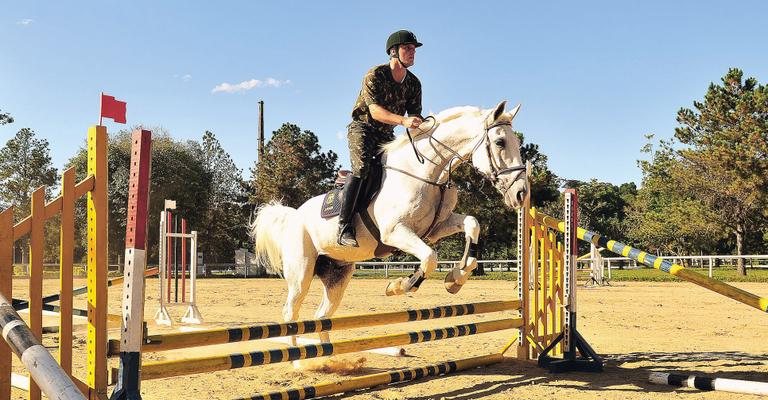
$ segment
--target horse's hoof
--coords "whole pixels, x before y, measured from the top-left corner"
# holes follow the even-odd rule
[[[444,281],[444,285],[446,289],[450,294],[454,294],[458,293],[463,286],[463,284],[457,283],[454,277],[454,270],[451,270],[446,276]]]
[[[398,278],[398,279],[390,282],[387,286],[385,290],[385,294],[388,296],[401,295],[405,293],[405,291],[402,287],[402,280],[405,278]]]

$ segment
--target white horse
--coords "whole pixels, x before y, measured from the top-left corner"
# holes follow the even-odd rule
[[[473,107],[455,107],[438,114],[432,127],[415,138],[412,147],[407,136],[403,135],[385,146],[382,160],[384,175],[380,191],[368,206],[367,211],[379,230],[381,243],[404,251],[418,258],[421,265],[412,276],[391,280],[384,292],[389,296],[416,290],[421,283],[437,267],[437,253],[426,243],[463,231],[467,242],[462,260],[446,277],[446,287],[451,294],[457,292],[477,266],[475,250],[480,229],[476,217],[453,213],[458,197],[456,188],[448,184],[451,169],[467,160],[497,187],[508,207],[519,208],[528,188],[527,176],[520,155],[520,142],[511,125],[520,105],[505,113],[505,102],[501,102],[494,109],[484,110]],[[359,247],[344,247],[337,244],[338,218],[323,219],[320,215],[323,195],[310,199],[297,209],[284,206],[277,201],[261,207],[251,227],[257,257],[270,273],[283,274],[288,286],[288,295],[283,311],[284,321],[295,321],[314,275],[320,278],[324,286],[324,296],[314,318],[329,318],[336,310],[354,271],[354,263],[371,259],[380,243],[362,223],[360,215],[354,217]],[[321,340],[328,341],[328,333],[321,333]]]

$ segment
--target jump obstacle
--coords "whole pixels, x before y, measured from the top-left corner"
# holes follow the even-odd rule
[[[567,351],[571,342],[576,343],[575,312],[570,311],[575,292],[567,287],[575,283],[575,273],[565,273],[568,267],[573,269],[575,257],[575,231],[568,247],[558,241],[554,231],[546,229],[539,216],[526,212],[520,214],[522,219],[520,248],[525,248],[524,259],[530,260],[518,276],[518,284],[523,295],[519,300],[501,301],[436,307],[428,309],[351,316],[273,324],[147,336],[141,348],[143,352],[167,350],[292,335],[449,317],[490,312],[513,312],[515,316],[495,320],[447,326],[443,328],[397,333],[387,335],[261,351],[188,358],[142,364],[141,379],[151,379],[225,370],[353,352],[384,346],[401,345],[454,338],[508,329],[517,329],[518,333],[505,348],[491,354],[381,374],[354,378],[341,384],[337,382],[255,396],[251,398],[309,398],[375,385],[458,371],[476,366],[496,363],[509,359],[504,354],[516,343],[517,358],[530,359],[546,355],[548,362],[553,365],[560,361],[570,365],[570,370],[589,364],[592,371],[602,368],[602,360],[577,358],[575,347],[571,350],[572,354],[560,360],[553,357]],[[124,350],[111,341],[109,354],[113,355]],[[120,374],[126,375],[121,367]],[[566,277],[572,278],[568,283]]]
[[[159,308],[155,315],[155,322],[160,325],[172,326],[172,320],[168,311],[168,305],[186,305],[187,309],[180,322],[195,324],[202,324],[202,317],[196,304],[197,256],[197,231],[187,232],[187,220],[181,217],[180,232],[171,211],[162,210],[160,220],[159,266],[159,284],[160,288],[159,303]],[[187,300],[186,278],[188,265],[190,286],[189,291],[189,299]],[[176,261],[180,254],[180,266]],[[178,287],[181,281],[181,288]]]
[[[507,351],[515,345],[517,360],[538,359],[540,364],[557,371],[583,367],[596,371],[603,365],[576,330],[575,275],[575,236],[631,258],[635,254],[637,260],[765,311],[768,306],[768,300],[687,270],[682,267],[576,227],[573,202],[565,208],[566,221],[559,221],[529,208],[530,199],[519,213],[518,252],[520,256],[518,279],[518,300],[437,307],[432,309],[334,318],[213,331],[163,335],[144,335],[143,304],[148,184],[134,185],[142,175],[148,183],[148,131],[134,132],[134,144],[144,143],[146,151],[132,151],[144,155],[144,161],[131,162],[131,177],[123,302],[123,327],[119,344],[110,343],[109,355],[120,354],[119,375],[113,398],[140,398],[138,390],[141,379],[218,370],[337,354],[394,343],[416,343],[515,328],[517,332],[507,346],[492,354],[353,378],[341,383],[332,382],[258,395],[249,398],[309,398],[458,371],[508,360]],[[31,215],[15,225],[8,210],[0,213],[0,278],[0,294],[10,299],[13,241],[31,232],[30,302],[30,331],[39,341],[41,336],[42,303],[42,228],[45,218],[62,213],[62,255],[71,254],[73,229],[70,221],[74,199],[88,192],[88,306],[87,381],[72,380],[88,399],[107,398],[106,239],[106,128],[97,125],[89,130],[89,177],[74,186],[74,172],[65,172],[61,197],[44,205],[44,189],[39,189],[33,194]],[[199,346],[246,337],[254,338],[352,328],[356,319],[367,320],[370,325],[392,323],[406,319],[415,321],[464,313],[490,312],[498,309],[502,312],[512,312],[515,316],[496,320],[448,326],[444,328],[398,333],[383,336],[256,352],[189,359],[185,363],[165,362],[143,364],[140,377],[141,352],[153,349]],[[68,333],[66,318],[71,319],[71,267],[70,256],[61,256],[61,299],[60,362],[62,372],[71,377],[71,340],[63,340]],[[11,348],[0,340],[0,400],[10,399]],[[40,399],[39,377],[33,373],[29,398]],[[66,391],[67,383],[53,383],[52,391]],[[567,243],[560,243],[558,231],[563,232]],[[30,358],[41,362],[43,355]]]

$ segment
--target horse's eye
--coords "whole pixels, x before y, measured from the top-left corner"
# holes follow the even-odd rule
[[[500,138],[495,140],[495,144],[500,148],[504,148],[505,146],[505,140],[502,138]]]

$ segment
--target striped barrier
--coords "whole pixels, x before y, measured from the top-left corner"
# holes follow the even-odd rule
[[[577,232],[578,238],[609,250],[614,253],[642,263],[647,266],[654,268],[730,298],[762,311],[768,313],[768,298],[761,297],[723,282],[708,277],[669,261],[620,242],[608,239],[594,232],[578,227]],[[564,231],[564,222],[552,217],[541,214],[544,223],[550,228]],[[532,208],[532,214],[540,214]]]
[[[249,397],[236,400],[265,400],[282,399],[301,400],[327,396],[362,389],[401,382],[405,382],[432,376],[438,376],[503,362],[506,358],[501,354],[491,354],[489,355],[451,361],[419,367],[409,368],[352,378],[341,382],[328,382],[297,388],[256,395]]]
[[[279,323],[197,331],[173,333],[147,336],[142,347],[142,352],[153,352],[201,346],[239,342],[321,332],[417,321],[440,318],[454,317],[519,309],[521,301],[494,301],[444,306],[422,309],[373,314],[362,314],[320,319],[307,320],[285,323]],[[119,341],[110,340],[108,355],[113,356],[119,354]]]
[[[720,391],[736,393],[751,394],[760,395],[764,396],[768,395],[768,383],[722,378],[713,378],[690,375],[654,372],[649,375],[649,381],[652,383],[683,387],[695,388],[704,391]]]
[[[188,358],[145,364],[141,367],[141,378],[145,380],[216,371],[226,370],[334,355],[357,352],[363,350],[433,341],[478,334],[521,327],[524,322],[520,319],[503,319],[498,320],[459,325],[443,328],[364,338],[271,350],[192,358]]]

